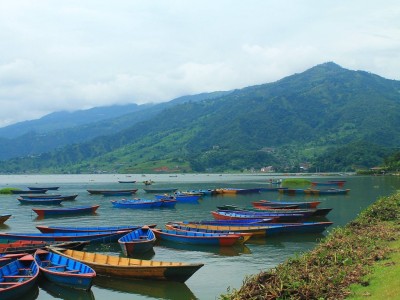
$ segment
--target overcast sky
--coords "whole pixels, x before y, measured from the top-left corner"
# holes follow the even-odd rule
[[[248,1],[236,0],[116,0],[112,1],[92,0],[30,0],[0,0],[0,127],[24,120],[35,119],[54,111],[86,109],[91,107],[115,104],[157,102],[166,101],[184,95],[221,90],[227,90],[275,81],[291,74],[301,72],[318,64],[332,61],[347,69],[368,71],[386,78],[400,80],[400,1],[340,0],[252,0]]]

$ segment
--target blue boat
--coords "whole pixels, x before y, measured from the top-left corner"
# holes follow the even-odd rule
[[[257,226],[265,225],[270,223],[274,220],[272,219],[236,219],[232,220],[212,220],[192,221],[183,221],[180,223],[185,224],[192,223],[190,224],[211,225],[225,225],[238,226],[243,225],[247,226],[249,225],[253,225],[253,224]],[[175,223],[177,222],[172,222]]]
[[[147,193],[172,193],[178,190],[178,188],[147,188],[143,190]]]
[[[57,186],[53,186],[49,187],[28,187],[29,190],[57,190],[60,188]]]
[[[174,208],[175,206],[178,201],[174,199],[161,199],[162,205],[161,203],[161,208]]]
[[[75,200],[78,195],[78,194],[69,195],[53,194],[36,194],[38,195],[32,194],[34,195],[20,195],[19,198],[26,199],[35,199],[39,200],[46,199],[60,199],[64,201],[67,200]]]
[[[153,208],[158,208],[162,206],[162,201],[160,200],[137,199],[122,199],[120,200],[115,200],[111,201],[112,205],[117,208],[130,208],[134,209]]]
[[[86,232],[52,233],[0,233],[0,239],[15,240],[23,240],[46,241],[89,241],[92,243],[104,243],[109,242],[109,243],[118,241],[118,239],[130,231],[106,231],[104,232]]]
[[[216,220],[223,220],[246,219],[262,219],[266,218],[267,219],[272,218],[274,222],[283,221],[287,221],[291,222],[295,221],[299,221],[310,215],[305,213],[293,213],[267,212],[263,213],[249,212],[244,212],[242,211],[238,212],[230,210],[223,211],[217,210],[219,211],[213,211],[211,212],[213,216]]]
[[[40,225],[35,227],[43,233],[54,233],[71,232],[69,233],[76,232],[85,232],[118,231],[128,231],[135,230],[144,226],[146,226],[144,225],[133,225],[111,226],[90,226],[86,227],[66,226],[42,226]],[[146,225],[147,226],[151,228],[156,227],[155,223],[150,225]]]
[[[30,199],[26,199],[18,197],[17,200],[22,204],[41,205],[60,205],[62,201],[64,201],[63,199],[55,198],[42,198],[36,199],[34,198]]]
[[[90,267],[80,262],[42,249],[35,251],[34,258],[39,267],[40,271],[46,279],[55,283],[73,288],[87,290],[91,288],[93,280],[97,273]]]
[[[26,255],[0,268],[0,299],[4,300],[13,299],[18,299],[22,298],[25,294],[29,293],[36,284],[38,277],[39,273],[39,269],[32,255]]]
[[[265,207],[263,206],[274,208],[274,207],[291,206],[291,205],[296,206],[299,208],[315,208],[322,202],[318,201],[308,201],[304,202],[290,201],[280,201],[264,200],[261,200],[252,202],[253,207]]]
[[[196,232],[169,230],[155,229],[154,227],[153,231],[157,239],[187,244],[202,245],[227,246],[231,246],[236,243],[241,237],[240,235],[230,234],[212,233]]]
[[[99,205],[95,205],[91,206],[78,206],[72,207],[54,208],[55,209],[46,208],[45,209],[35,208],[31,209],[36,213],[38,214],[38,216],[42,218],[48,216],[72,215],[81,214],[89,214],[89,213],[93,214],[99,207]]]
[[[11,193],[14,194],[45,194],[47,191],[47,189],[39,189],[37,190],[11,190]]]
[[[134,230],[120,238],[118,242],[125,256],[129,257],[133,257],[137,254],[144,253],[154,249],[153,248],[156,241],[156,238],[152,230],[149,227],[145,226]]]
[[[155,195],[155,198],[159,200],[163,199],[164,200],[175,200],[179,202],[192,203],[198,203],[198,201],[200,198],[200,196],[198,195],[191,195],[181,194],[167,195],[157,194],[159,195]]]

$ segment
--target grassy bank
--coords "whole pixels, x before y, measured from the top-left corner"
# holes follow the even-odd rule
[[[356,283],[362,283],[362,285],[369,285],[369,275],[376,269],[379,262],[392,264],[396,262],[396,254],[399,249],[400,227],[400,193],[391,196],[382,198],[361,213],[355,220],[344,227],[335,229],[313,250],[297,257],[291,259],[271,270],[246,278],[241,288],[220,296],[220,299],[343,299],[351,295],[350,285]],[[398,285],[398,277],[394,277],[392,285]],[[394,272],[398,271],[398,265]]]

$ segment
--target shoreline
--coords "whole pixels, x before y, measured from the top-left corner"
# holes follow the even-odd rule
[[[241,288],[230,291],[219,297],[224,300],[231,299],[344,299],[351,295],[350,285],[359,283],[366,284],[364,276],[370,274],[373,266],[386,259],[393,253],[400,250],[390,246],[400,239],[400,191],[390,196],[379,198],[376,202],[360,213],[356,219],[343,227],[337,227],[312,250],[290,259],[270,270],[245,278]]]

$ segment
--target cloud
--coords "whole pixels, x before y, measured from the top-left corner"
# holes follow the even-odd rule
[[[274,81],[327,61],[333,61],[346,68],[366,70],[391,79],[399,79],[398,71],[400,67],[400,8],[397,1],[390,0],[380,3],[373,1],[286,1],[254,0],[250,5],[241,1],[179,1],[151,1],[119,0],[113,2],[97,0],[43,1],[37,2],[17,0],[0,2],[0,126],[27,119],[36,118],[53,111],[82,109],[97,106],[135,102],[140,103],[166,101],[183,95],[222,90],[227,90]]]

